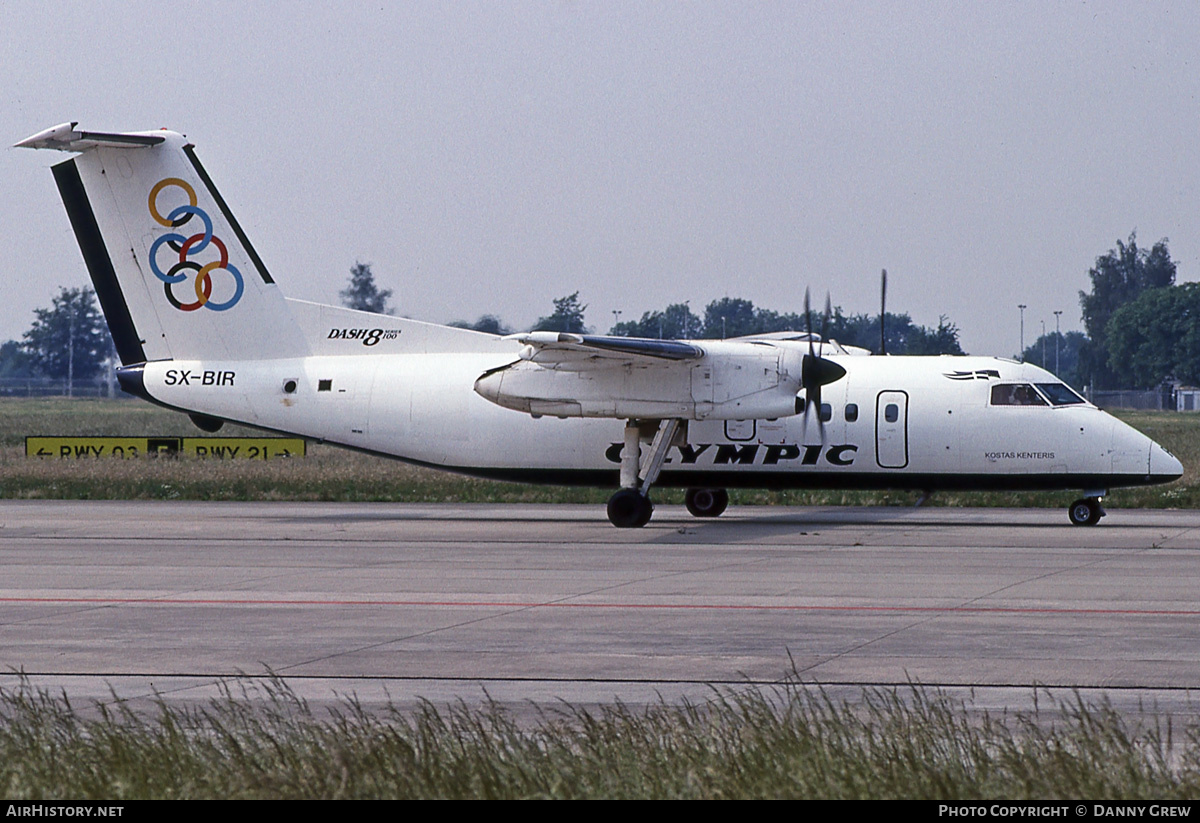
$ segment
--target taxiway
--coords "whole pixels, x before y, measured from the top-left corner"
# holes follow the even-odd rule
[[[19,678],[81,698],[202,700],[244,674],[274,673],[310,700],[353,693],[363,700],[481,700],[588,703],[704,697],[716,685],[771,684],[792,677],[836,691],[917,682],[965,691],[996,707],[1026,703],[1034,686],[1187,709],[1200,682],[1200,512],[1114,511],[1098,528],[1071,527],[1060,510],[901,508],[735,508],[717,521],[696,520],[677,507],[660,507],[645,530],[614,530],[597,506],[8,501],[0,505],[0,686],[13,687]]]

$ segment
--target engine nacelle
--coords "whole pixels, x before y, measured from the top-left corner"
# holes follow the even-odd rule
[[[797,413],[796,395],[799,387],[800,359],[790,353],[771,346],[752,351],[685,362],[638,362],[582,368],[547,368],[525,360],[485,374],[475,382],[475,392],[500,406],[535,415],[629,419],[759,419],[789,416]]]

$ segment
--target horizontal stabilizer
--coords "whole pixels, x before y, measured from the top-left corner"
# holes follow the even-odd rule
[[[14,147],[82,152],[92,148],[102,147],[125,148],[143,148],[160,144],[166,137],[151,132],[121,133],[89,132],[76,130],[77,120],[49,128],[16,143]]]

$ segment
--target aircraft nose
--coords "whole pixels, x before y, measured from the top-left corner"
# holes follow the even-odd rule
[[[1182,476],[1183,470],[1181,462],[1155,441],[1150,445],[1149,471],[1152,477],[1168,480],[1173,480]]]

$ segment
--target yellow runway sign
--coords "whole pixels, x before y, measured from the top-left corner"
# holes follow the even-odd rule
[[[300,438],[234,438],[182,438],[182,452],[190,456],[209,459],[242,459],[265,460],[275,458],[299,456],[306,456],[306,441]]]
[[[301,438],[241,437],[216,438],[200,437],[76,437],[30,436],[25,438],[26,457],[74,459],[103,458],[173,457],[181,454],[201,459],[231,460],[236,459],[266,460],[277,458],[306,456],[306,441]]]

